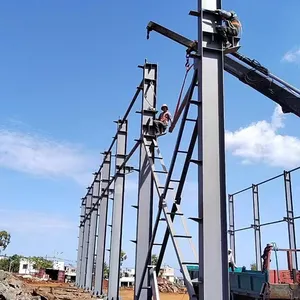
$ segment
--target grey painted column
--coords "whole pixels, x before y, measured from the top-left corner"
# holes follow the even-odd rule
[[[144,266],[146,260],[152,232],[153,206],[153,179],[150,165],[147,158],[146,152],[142,144],[140,147],[139,180],[138,201],[137,218],[136,253],[135,276],[135,298],[138,292],[137,290],[140,284]],[[146,136],[154,133],[153,128],[153,119],[154,115],[153,111],[156,107],[157,70],[157,65],[155,64],[145,63],[143,70],[144,71],[143,90],[143,97],[141,123],[141,138],[145,137],[147,146],[151,145],[153,137]],[[149,290],[150,283],[148,271],[144,279],[142,291],[140,296],[140,300],[149,300],[151,295],[151,290]],[[148,264],[152,264],[150,260]]]
[[[85,223],[83,245],[81,273],[81,282],[80,287],[82,288],[86,288],[86,273],[87,261],[88,249],[89,241],[90,221],[90,217],[89,215],[85,221]],[[86,204],[85,215],[89,213],[91,208],[91,204],[92,200],[91,193],[90,188],[86,197]]]
[[[294,212],[292,194],[292,193],[291,172],[284,171],[284,179],[285,189],[286,207],[286,211],[287,215],[286,218],[288,226],[289,247],[291,249],[296,249],[296,238],[295,231],[294,216]],[[292,258],[293,268],[294,268],[298,270],[297,252],[292,252]]]
[[[252,185],[253,203],[253,211],[254,223],[252,226],[254,229],[255,249],[256,262],[257,270],[260,271],[262,270],[262,265],[261,254],[262,256],[261,249],[261,239],[260,220],[259,204],[259,200],[258,185]]]
[[[81,222],[83,221],[85,212],[85,204],[84,199],[85,201],[84,197],[81,201],[81,208],[80,221],[79,230],[78,247],[76,272],[76,286],[80,286],[81,271],[82,259],[83,237],[84,239],[84,228],[83,224],[81,227]]]
[[[97,228],[98,210],[96,205],[95,205],[99,197],[100,177],[101,177],[100,173],[96,173],[92,188],[92,207],[90,227],[89,238],[89,243],[87,259],[86,281],[86,289],[90,291],[92,290],[93,275],[95,259],[95,246],[96,242],[97,232],[96,233]]]
[[[107,189],[104,195],[100,201],[99,210],[98,233],[97,244],[96,259],[95,282],[95,286],[94,293],[97,295],[102,295],[103,293],[104,266],[105,254],[106,235],[107,223],[108,199],[109,191],[107,188],[110,178],[111,153],[109,152],[107,155],[105,160],[103,164],[100,195],[102,194],[105,189]],[[104,153],[105,158],[106,153]]]
[[[225,179],[224,111],[223,80],[223,58],[222,45],[219,39],[213,37],[215,30],[214,26],[217,16],[213,14],[208,14],[203,12],[203,20],[202,17],[202,9],[206,9],[213,10],[221,8],[221,0],[198,0],[198,10],[200,13],[198,25],[198,57],[196,57],[196,62],[198,77],[198,100],[200,103],[198,111],[198,160],[203,162],[199,164],[198,172],[199,182],[198,188],[199,218],[203,220],[199,224],[199,279],[202,284],[199,284],[199,299],[204,300],[210,299],[229,300],[228,258],[227,249],[227,217]]]
[[[112,217],[112,231],[111,238],[110,257],[109,274],[108,297],[109,300],[115,300],[119,299],[120,266],[121,256],[122,237],[123,215],[124,196],[125,180],[125,168],[120,169],[120,167],[123,163],[125,159],[126,154],[127,138],[127,120],[122,124],[120,119],[117,124],[118,128],[117,136],[116,153],[116,166],[115,168],[116,176],[114,188],[114,195]],[[120,172],[119,174],[116,172]]]
[[[229,227],[229,238],[230,248],[232,249],[235,260],[236,260],[235,243],[235,224],[234,205],[234,196],[232,195],[228,195],[228,203]]]

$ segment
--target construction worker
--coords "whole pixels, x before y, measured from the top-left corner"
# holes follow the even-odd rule
[[[237,17],[237,14],[233,11],[228,12],[224,10],[218,9],[215,12],[222,17],[222,21],[223,19],[225,23],[225,25],[217,25],[216,28],[217,32],[219,33],[222,38],[225,48],[229,48],[233,45],[229,42],[229,37],[236,37],[240,34],[241,24]]]
[[[168,112],[168,108],[167,104],[163,104],[161,107],[162,113],[160,113],[159,118],[156,120],[154,120],[155,135],[161,135],[165,133],[168,126],[169,122],[172,123],[172,117],[169,111]]]
[[[235,268],[237,267],[234,260],[233,254],[231,249],[228,249],[228,264],[230,269],[231,267],[231,271],[234,272]]]

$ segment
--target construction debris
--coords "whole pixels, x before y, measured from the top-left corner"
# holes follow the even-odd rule
[[[159,277],[157,278],[159,291],[163,293],[177,293],[182,294],[186,293],[186,289],[184,286],[174,283],[171,282],[166,279]]]

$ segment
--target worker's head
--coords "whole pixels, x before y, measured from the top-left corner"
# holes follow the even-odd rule
[[[162,112],[163,111],[167,111],[168,109],[168,108],[167,104],[163,104],[161,107]]]
[[[228,254],[231,254],[232,252],[232,250],[230,249],[228,249]]]

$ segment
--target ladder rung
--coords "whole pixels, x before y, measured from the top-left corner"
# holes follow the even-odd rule
[[[202,161],[200,160],[191,159],[190,162],[200,165],[201,163],[202,165]]]
[[[194,119],[186,118],[186,121],[196,122],[198,120]]]
[[[175,179],[171,179],[170,182],[180,182],[180,180]]]
[[[192,238],[192,236],[182,235],[175,235],[172,237],[177,238]]]
[[[191,100],[190,103],[192,104],[199,105],[202,103],[196,100]]]
[[[162,221],[166,221],[166,219],[165,218],[161,218],[158,220]]]
[[[152,245],[158,246],[162,246],[164,244],[160,243],[155,243]]]
[[[198,262],[181,262],[182,265],[198,265]]]
[[[136,243],[138,242],[135,240],[130,240],[131,242]]]
[[[154,172],[156,173],[167,174],[169,172],[165,171],[155,170]]]
[[[153,287],[149,286],[147,287],[142,287],[142,289],[151,289]]]
[[[180,212],[167,212],[168,215],[178,215],[183,216],[184,214]]]
[[[188,152],[189,151],[181,150],[176,151],[179,153],[187,154]]]
[[[164,159],[161,157],[154,157],[154,159]]]
[[[138,205],[132,205],[130,206],[136,209],[138,209]]]
[[[174,190],[174,188],[172,187],[168,187],[169,190]],[[162,186],[158,188],[163,189],[166,187]]]

